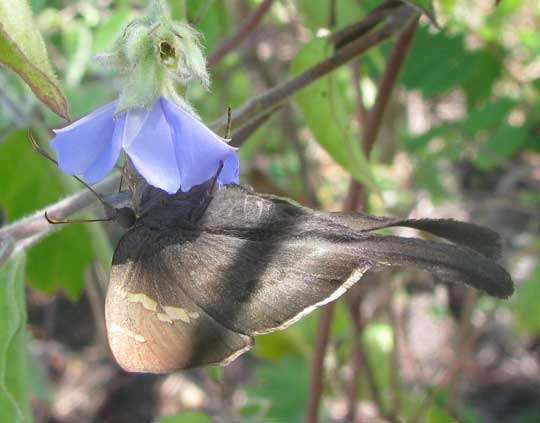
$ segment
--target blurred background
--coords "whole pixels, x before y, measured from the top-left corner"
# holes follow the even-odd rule
[[[517,283],[516,295],[500,302],[463,286],[444,286],[419,270],[395,269],[371,273],[334,306],[322,374],[322,397],[317,403],[320,422],[540,423],[540,4],[535,0],[442,0],[433,2],[440,30],[425,16],[421,18],[387,106],[368,164],[364,157],[348,157],[349,145],[365,143],[365,128],[396,40],[384,42],[297,94],[241,145],[242,182],[261,192],[285,196],[324,210],[362,209],[372,214],[421,217],[451,217],[485,225],[499,232],[505,241],[502,262]],[[319,310],[285,331],[258,337],[254,350],[227,367],[191,370],[165,375],[139,375],[122,372],[108,353],[103,320],[103,302],[112,252],[122,232],[114,224],[69,225],[29,250],[25,268],[28,335],[18,354],[28,354],[25,387],[37,422],[182,422],[304,422],[316,371],[312,369],[317,349],[320,314]],[[190,84],[186,95],[207,123],[293,76],[332,53],[332,48],[315,48],[320,37],[360,21],[384,2],[371,0],[187,0],[187,18],[203,35],[206,54],[216,53],[256,15],[260,17],[224,56],[210,56],[211,91]],[[118,77],[96,63],[94,54],[109,50],[127,22],[143,12],[148,2],[125,0],[29,0],[74,120],[113,100],[120,87]],[[53,129],[66,124],[45,108],[16,74],[0,67],[0,223],[9,224],[82,188],[33,151],[28,141],[28,128],[45,147]],[[174,15],[182,16],[184,2],[169,0]]]

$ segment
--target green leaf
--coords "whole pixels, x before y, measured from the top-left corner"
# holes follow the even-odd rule
[[[65,187],[72,186],[72,178],[62,174],[55,166],[32,149],[28,140],[28,130],[17,130],[10,134],[0,146],[0,155],[3,159],[3,164],[0,168],[0,179],[4,188],[1,201],[9,222],[13,222],[22,217],[62,198],[69,190]],[[40,242],[29,251],[27,277],[32,285],[49,293],[60,287],[65,287],[69,295],[77,298],[82,288],[84,271],[95,256],[93,245],[97,252],[104,255],[102,262],[110,263],[110,248],[104,240],[101,228],[97,225],[63,225],[62,230],[55,233]]]
[[[427,149],[429,144],[433,139],[441,137],[445,137],[454,130],[455,126],[454,124],[444,124],[442,125],[433,127],[424,133],[405,139],[405,146],[409,152],[418,154]]]
[[[389,357],[394,347],[393,340],[393,328],[386,323],[373,321],[367,325],[362,334],[362,339],[372,367],[374,371],[374,377],[379,387],[383,393],[390,387],[389,383],[391,378],[391,370],[389,364],[390,362]],[[368,396],[367,384],[363,382],[361,384],[361,392]]]
[[[365,17],[366,11],[371,10],[377,6],[379,2],[371,0],[366,0],[359,2],[356,0],[341,0],[334,2],[335,14],[335,29],[340,28],[358,21]],[[330,7],[314,7],[313,0],[296,0],[297,6],[299,13],[302,17],[302,23],[311,29],[315,32],[321,28],[329,28],[331,22]]]
[[[458,423],[458,421],[451,417],[446,411],[441,408],[436,406],[432,406],[428,411],[427,415],[427,419],[428,423]]]
[[[25,259],[24,255],[20,254],[0,267],[0,421],[17,423],[28,422],[32,421],[29,397],[27,366],[26,323],[26,307],[24,291],[24,275]]]
[[[513,306],[516,328],[521,331],[528,331],[531,333],[537,333],[540,329],[540,314],[539,310],[540,286],[540,265],[537,265],[528,278],[520,287],[513,300]]]
[[[432,34],[426,26],[420,26],[417,32],[400,78],[403,84],[409,89],[420,89],[426,98],[432,98],[438,95],[444,94],[451,89],[459,85],[475,72],[474,62],[470,59],[470,54],[464,50],[464,41],[462,35],[454,36],[442,31]]]
[[[475,137],[480,131],[493,130],[499,127],[506,119],[506,118],[516,103],[515,100],[508,97],[504,97],[491,102],[490,102],[479,108],[475,108],[470,111],[466,119],[460,126],[466,133],[469,137]]]
[[[92,51],[94,54],[109,51],[113,46],[116,39],[120,37],[124,28],[135,16],[134,12],[129,9],[119,9],[114,11],[113,11],[107,21],[100,25],[95,33]]]
[[[311,345],[315,342],[319,316],[319,312],[314,312],[305,317],[286,330],[258,336],[255,343],[254,352],[257,357],[270,361],[277,361],[287,357],[293,356],[307,358],[311,357],[312,349]]]
[[[352,176],[373,190],[377,190],[370,164],[359,144],[357,131],[350,131],[351,114],[346,110],[344,92],[340,89],[335,89],[331,76],[310,84],[295,96],[295,101],[302,113],[308,125],[319,144],[331,155],[334,160],[351,173]],[[328,56],[328,45],[326,39],[315,39],[303,47],[294,61],[292,67],[293,74],[299,74]]]
[[[198,412],[185,412],[176,415],[162,418],[156,422],[158,423],[212,423],[212,419],[208,415]]]
[[[269,410],[265,417],[264,421],[271,421],[293,423],[303,421],[303,416],[307,400],[308,372],[307,360],[295,357],[287,357],[275,363],[269,364],[259,364],[256,369],[256,385],[247,388],[249,402],[259,403],[269,402],[270,406]]]
[[[223,367],[215,366],[210,366],[205,369],[207,374],[213,381],[221,383],[224,379],[224,371],[223,373],[224,368]]]
[[[473,63],[474,70],[462,84],[466,94],[469,107],[471,109],[477,104],[491,95],[493,86],[495,82],[501,75],[502,69],[499,58],[492,52],[484,49],[480,49],[469,54],[470,59]]]
[[[171,13],[171,17],[175,20],[181,21],[185,21],[187,18],[187,9],[186,0],[172,0],[174,1],[169,0],[168,2],[170,9]]]
[[[197,20],[197,28],[203,35],[205,53],[208,55],[215,51],[224,38],[231,35],[231,18],[229,9],[224,1],[216,1],[206,10],[200,10],[202,2],[199,0],[188,0],[188,10],[190,11],[190,17]],[[192,16],[192,11],[196,11]]]
[[[45,44],[34,20],[29,6],[25,0],[1,0],[0,5],[0,62],[14,71],[29,85],[39,99],[56,113],[69,121],[68,105],[49,62]]]
[[[483,169],[491,169],[499,165],[512,156],[524,146],[528,139],[528,128],[524,126],[517,127],[504,124],[498,130],[487,139],[481,147],[479,152],[473,162],[479,167]]]
[[[85,24],[78,20],[73,20],[63,32],[64,43],[68,58],[68,64],[65,77],[67,85],[73,87],[78,86],[92,57],[92,34]]]
[[[424,13],[437,28],[440,27],[437,21],[434,8],[432,0],[404,0],[405,2],[414,6]]]

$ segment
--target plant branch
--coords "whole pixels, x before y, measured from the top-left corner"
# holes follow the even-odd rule
[[[320,312],[320,317],[317,332],[317,337],[312,367],[311,371],[309,400],[307,408],[306,423],[317,423],[319,406],[323,385],[322,377],[324,365],[324,359],[329,338],[329,332],[335,305],[335,301],[323,307]]]
[[[369,158],[374,145],[380,130],[381,124],[391,96],[394,87],[405,59],[410,48],[414,35],[416,31],[420,15],[417,11],[411,20],[407,23],[407,27],[396,43],[389,58],[385,71],[380,80],[375,101],[373,108],[369,112],[365,124],[363,135],[363,148],[367,158]],[[363,185],[354,179],[349,186],[349,190],[347,206],[348,210],[355,210],[362,201],[363,195]]]
[[[81,211],[95,203],[96,199],[95,195],[86,188],[64,199],[10,225],[4,227],[0,229],[0,251],[3,245],[13,244],[8,254],[2,254],[0,265],[12,255],[28,248],[49,233],[59,229],[62,225],[50,225],[44,217],[45,211],[59,219],[65,219],[76,213]],[[102,193],[110,193],[118,186],[120,175],[114,174],[94,187],[97,192]]]
[[[411,6],[404,5],[390,10],[385,14],[379,13],[378,24],[363,28],[366,32],[337,48],[332,56],[322,61],[295,77],[279,84],[273,88],[258,96],[253,98],[234,111],[232,117],[234,126],[239,127],[267,110],[287,100],[298,91],[373,47],[390,38],[403,30],[413,17],[418,15],[417,11]],[[228,119],[224,116],[211,124],[211,128],[218,132],[222,131],[226,125]],[[343,30],[330,37],[331,40],[338,39],[337,35]],[[359,27],[365,21],[361,21],[358,25]],[[371,19],[370,15],[365,20]]]
[[[212,67],[219,63],[226,55],[244,41],[257,26],[272,6],[274,0],[264,0],[259,6],[246,20],[245,22],[232,37],[224,41],[208,58],[208,66]]]

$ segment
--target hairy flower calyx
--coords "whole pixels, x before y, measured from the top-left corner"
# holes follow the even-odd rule
[[[193,79],[198,80],[207,89],[209,85],[209,77],[206,67],[206,61],[201,49],[200,37],[196,30],[182,22],[176,22],[171,19],[169,10],[161,0],[154,0],[150,8],[148,15],[134,20],[126,26],[122,35],[116,42],[112,52],[99,55],[98,59],[104,64],[114,68],[125,76],[124,83],[118,103],[116,114],[135,107],[151,107],[159,97],[167,97],[190,112],[194,113],[190,106],[177,91]]]

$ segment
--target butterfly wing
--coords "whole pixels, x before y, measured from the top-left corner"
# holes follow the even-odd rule
[[[128,231],[119,243],[114,255],[105,307],[107,331],[111,349],[117,361],[125,370],[141,372],[167,372],[179,369],[211,364],[226,364],[251,347],[254,341],[250,337],[230,330],[205,312],[183,289],[192,280],[180,269],[171,273],[174,263],[166,260],[175,260],[168,249],[162,250],[159,232],[140,227]],[[180,246],[184,240],[176,238],[175,242]]]
[[[499,297],[511,295],[513,284],[508,273],[479,248],[469,244],[467,237],[452,238],[452,221],[438,223],[407,220],[386,220],[362,215],[354,216],[315,212],[279,198],[258,195],[239,187],[225,187],[217,194],[197,226],[189,228],[177,222],[161,229],[152,230],[142,227],[129,231],[121,241],[115,253],[106,310],[108,332],[113,354],[125,369],[143,371],[164,371],[207,364],[225,364],[252,346],[251,336],[285,328],[316,308],[340,296],[370,268],[387,265],[407,265],[427,269],[444,281],[466,283]],[[378,234],[369,231],[399,224],[426,229],[455,241],[458,245],[440,242]]]
[[[294,227],[279,228],[261,225],[261,232],[240,232],[228,231],[202,232],[188,248],[166,241],[162,255],[175,258],[167,272],[178,279],[187,273],[190,282],[183,287],[188,296],[218,322],[231,330],[248,335],[255,335],[285,328],[316,308],[338,297],[359,280],[369,268],[388,265],[403,265],[419,267],[431,271],[444,281],[461,282],[481,288],[500,296],[508,295],[512,285],[510,277],[498,264],[469,248],[438,242],[369,233],[354,233],[348,229],[340,232],[335,228],[327,232],[305,229],[299,233]]]
[[[499,297],[507,297],[513,292],[513,284],[508,273],[490,257],[496,255],[498,236],[493,232],[478,226],[447,219],[440,220],[430,219],[419,220],[383,218],[361,214],[316,212],[288,200],[256,193],[237,186],[227,186],[216,195],[200,222],[202,233],[191,251],[177,254],[190,257],[189,263],[204,265],[204,270],[187,288],[191,296],[212,316],[229,328],[242,333],[254,335],[286,327],[317,307],[339,296],[360,279],[367,269],[385,265],[405,265],[426,269],[444,281],[466,283]],[[452,241],[457,244],[377,234],[372,231],[393,226],[407,226],[428,231]]]

